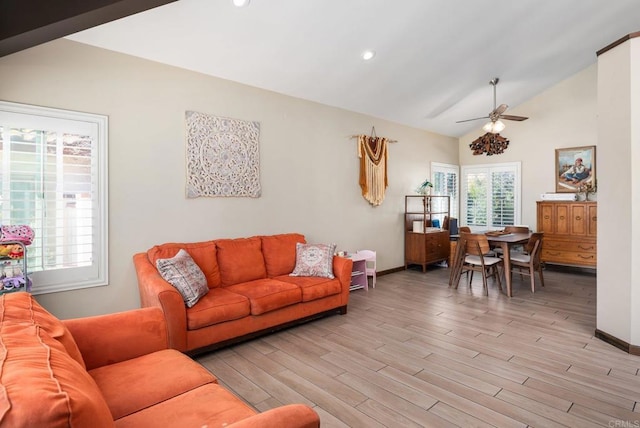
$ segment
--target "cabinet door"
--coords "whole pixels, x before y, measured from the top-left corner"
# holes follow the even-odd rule
[[[555,204],[555,230],[551,233],[564,234],[570,234],[570,221],[569,206],[565,204]]]
[[[553,226],[553,204],[538,204],[538,231],[543,232],[549,233],[554,233]]]
[[[425,257],[426,257],[425,250],[425,234],[421,233],[406,232],[405,237],[405,261],[416,263],[424,263]]]
[[[583,204],[572,204],[570,208],[571,212],[571,218],[570,216],[571,226],[571,234],[575,236],[585,236],[587,233],[587,217],[586,206]]]
[[[587,231],[587,236],[593,237],[597,237],[597,204],[590,204],[588,207]]]

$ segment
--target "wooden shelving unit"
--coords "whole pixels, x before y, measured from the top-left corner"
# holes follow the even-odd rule
[[[449,239],[449,231],[431,226],[435,217],[449,216],[450,208],[450,201],[449,196],[407,195],[405,201],[404,223],[405,227],[405,269],[410,265],[421,265],[424,273],[427,265],[448,260],[450,248]],[[413,222],[418,222],[416,229]]]

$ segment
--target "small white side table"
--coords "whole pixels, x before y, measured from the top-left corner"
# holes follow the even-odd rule
[[[353,263],[351,278],[350,291],[358,289],[364,289],[368,291],[368,280],[366,272],[366,259],[356,253],[352,253],[344,257],[351,259]]]

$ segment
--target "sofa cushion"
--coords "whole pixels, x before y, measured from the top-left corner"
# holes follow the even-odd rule
[[[55,317],[47,311],[28,293],[11,293],[2,295],[0,299],[0,320],[4,323],[16,322],[36,324],[43,329],[53,338],[60,342],[64,347],[67,353],[85,369],[85,364],[80,351],[72,335],[62,321]]]
[[[258,315],[284,307],[301,302],[302,296],[301,288],[294,284],[267,278],[259,280],[238,284],[227,287],[227,290],[245,296],[249,299],[251,307],[251,315]]]
[[[296,264],[291,276],[315,276],[333,279],[333,258],[336,247],[336,244],[306,244],[298,243],[296,246]]]
[[[89,373],[93,378],[101,391],[110,410],[114,420],[118,419],[169,399],[203,385],[217,382],[216,378],[202,366],[178,351],[171,349],[166,349],[136,358],[90,370]]]
[[[227,239],[216,240],[218,264],[220,268],[221,282],[223,286],[227,286],[231,285],[259,279],[266,278],[266,268],[262,252],[261,239],[257,237],[249,238]]]
[[[207,384],[162,402],[120,419],[116,421],[116,428],[149,428],[151,421],[155,422],[155,426],[176,427],[223,427],[250,417],[258,413],[233,394],[217,384]],[[285,426],[279,424],[270,426]]]
[[[337,278],[331,279],[319,277],[292,277],[288,275],[285,275],[274,278],[274,279],[295,284],[300,287],[302,294],[302,301],[305,302],[323,298],[332,295],[339,294],[341,291],[341,286],[340,282]]]
[[[248,298],[242,295],[227,290],[226,288],[219,287],[210,290],[208,294],[201,299],[194,307],[187,309],[187,330],[194,330],[216,324],[222,322],[229,321],[245,317],[250,315],[250,303]]]
[[[44,329],[33,323],[3,322],[0,327],[0,426],[15,427],[114,427],[110,411],[95,382],[82,366],[69,355],[62,344],[47,333]]]
[[[296,243],[306,243],[304,235],[293,233],[288,234],[283,234],[268,236],[261,236],[262,244],[262,249],[268,277],[274,277],[291,273],[294,269],[296,262]]]
[[[206,278],[201,270],[191,257],[184,249],[180,249],[174,257],[165,259],[156,259],[156,266],[161,276],[178,290],[188,308],[196,304],[201,297],[207,294],[208,290]]]
[[[205,275],[209,289],[220,286],[220,274],[216,254],[216,245],[214,241],[205,241],[194,243],[166,243],[161,245],[157,245],[147,251],[147,255],[151,263],[156,267],[156,260],[160,258],[170,258],[175,256],[181,248],[186,250]]]

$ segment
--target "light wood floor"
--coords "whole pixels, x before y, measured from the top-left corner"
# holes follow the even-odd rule
[[[546,287],[530,294],[528,278],[514,277],[514,298],[508,299],[490,281],[488,298],[483,296],[481,282],[475,278],[471,290],[461,282],[458,290],[447,288],[449,269],[435,267],[425,273],[409,270],[379,277],[376,289],[352,291],[346,316],[335,315],[202,356],[196,359],[215,374],[221,382],[261,412],[286,403],[306,403],[320,414],[322,427],[442,427],[446,426],[549,427],[640,427],[640,357],[630,355],[594,337],[596,287],[595,276],[546,270],[545,276]]]

